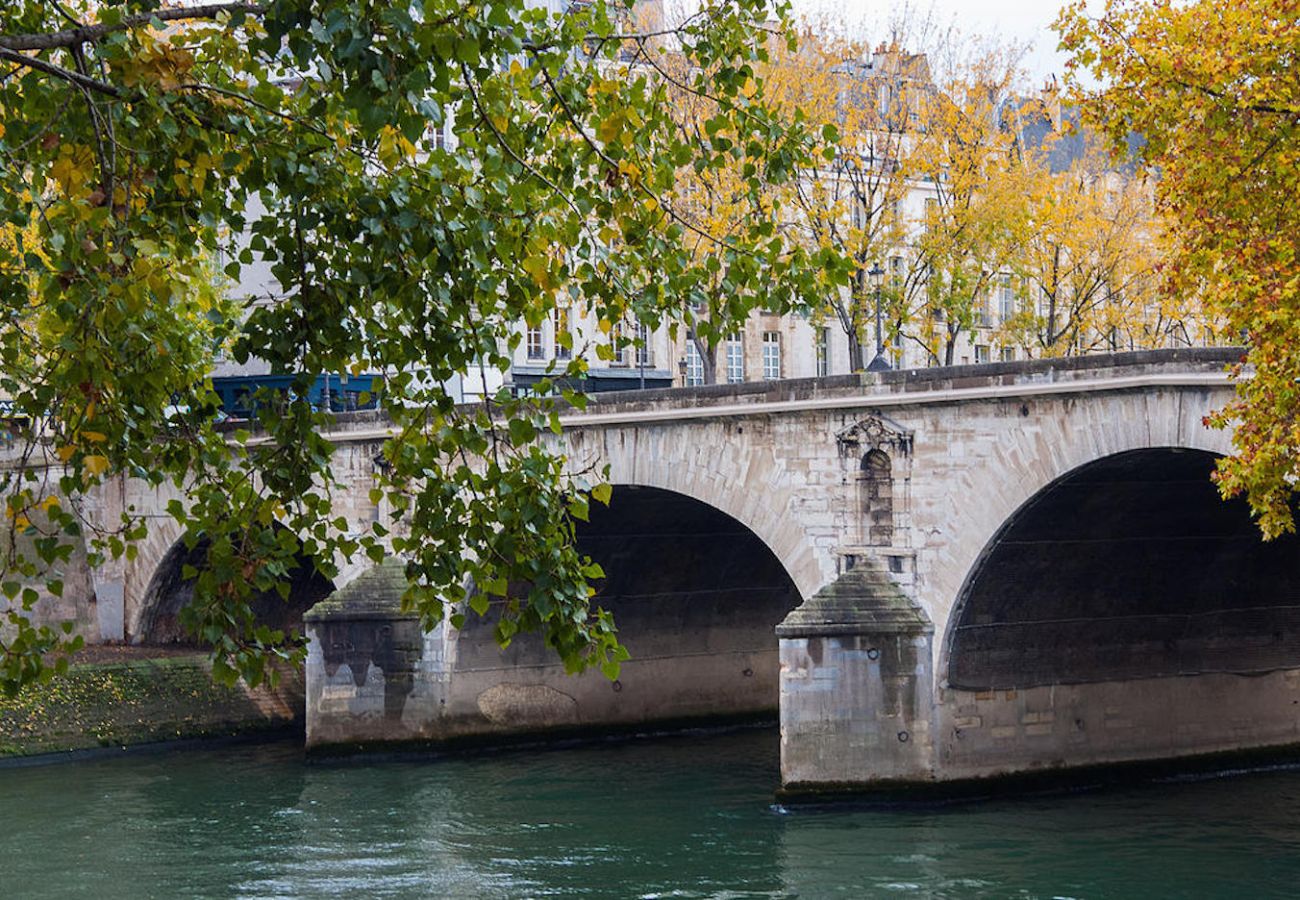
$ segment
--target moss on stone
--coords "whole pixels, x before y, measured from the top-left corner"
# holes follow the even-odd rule
[[[66,675],[29,687],[14,698],[0,698],[0,756],[21,756],[98,747],[118,746],[188,738],[229,735],[286,726],[293,718],[255,700],[243,686],[228,687],[212,681],[209,660],[202,654],[181,656],[73,666]]]

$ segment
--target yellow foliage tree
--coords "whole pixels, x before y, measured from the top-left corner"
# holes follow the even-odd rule
[[[996,47],[978,52],[953,67],[935,92],[925,97],[917,139],[903,163],[906,176],[926,188],[925,210],[919,228],[912,236],[901,275],[890,288],[891,326],[899,335],[922,346],[933,364],[952,365],[959,337],[988,320],[988,296],[997,276],[1009,268],[1026,239],[1028,223],[1025,201],[1028,174],[1019,160],[1013,132],[1004,127],[1000,110],[1017,85],[1017,54],[1009,48]]]
[[[1245,335],[1253,377],[1237,381],[1239,399],[1213,420],[1220,426],[1233,426],[1234,457],[1221,460],[1217,477],[1224,495],[1245,494],[1266,536],[1294,529],[1294,488],[1300,476],[1300,253],[1300,93],[1296,59],[1300,57],[1300,0],[1246,0],[1233,4],[1205,0],[1183,3],[1107,0],[1096,18],[1077,0],[1064,11],[1059,23],[1063,45],[1074,53],[1072,65],[1101,87],[1090,92],[1088,108],[1111,142],[1122,148],[1132,132],[1142,136],[1141,159],[1159,168],[1158,201],[1168,220],[1171,251],[1165,287],[1169,292],[1203,291],[1208,309],[1224,321],[1226,333]]]

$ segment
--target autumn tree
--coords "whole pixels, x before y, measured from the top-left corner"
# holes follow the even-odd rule
[[[596,473],[572,474],[538,436],[558,426],[556,395],[516,398],[502,392],[477,409],[458,408],[446,384],[474,366],[506,370],[520,321],[541,321],[563,296],[607,328],[629,316],[651,323],[680,316],[714,272],[686,238],[699,228],[673,192],[683,166],[704,170],[738,162],[753,169],[740,192],[759,209],[758,193],[804,167],[816,137],[772,112],[755,67],[766,58],[772,6],[758,0],[703,4],[688,20],[647,33],[630,24],[626,3],[586,2],[561,15],[514,0],[482,4],[275,0],[166,7],[155,0],[16,0],[0,9],[0,222],[17,241],[0,268],[0,383],[19,442],[0,480],[14,542],[0,561],[7,625],[0,640],[0,683],[10,690],[34,677],[61,636],[28,620],[40,589],[57,593],[73,540],[83,536],[97,558],[130,553],[147,524],[135,509],[108,523],[88,515],[81,496],[111,478],[134,478],[186,492],[169,510],[206,556],[183,624],[214,647],[217,674],[261,680],[271,659],[301,653],[301,640],[258,625],[248,599],[285,587],[295,557],[308,555],[327,574],[348,554],[406,557],[410,584],[403,602],[428,625],[494,607],[502,643],[520,629],[536,629],[571,669],[597,664],[612,674],[623,654],[608,613],[588,606],[595,566],[574,548],[572,520],[609,492]],[[347,522],[334,511],[329,416],[304,399],[319,373],[388,372],[375,391],[392,424],[371,498],[393,509],[399,526]],[[755,305],[787,306],[821,291],[819,267],[761,216],[751,216],[714,253],[737,297],[718,314],[740,317]],[[220,429],[208,374],[217,347],[296,375],[294,390],[260,411],[247,430]],[[679,130],[666,83],[633,61],[654,40],[667,40],[688,60],[681,83],[714,105],[704,136]],[[209,264],[221,257],[232,280],[258,260],[271,267],[279,301],[239,309],[212,287]]]
[[[715,98],[694,87],[696,61],[670,43],[659,42],[643,47],[633,62],[665,86],[681,141],[709,145],[717,154],[709,165],[698,159],[683,159],[673,191],[673,203],[690,214],[690,224],[683,229],[683,241],[699,263],[699,277],[682,296],[681,321],[702,364],[704,384],[718,381],[718,346],[732,335],[754,308],[779,315],[797,309],[812,309],[829,287],[847,279],[840,249],[798,241],[796,190],[805,178],[806,166],[829,158],[838,135],[810,105],[793,101],[792,89],[819,68],[812,60],[820,60],[816,35],[804,29],[796,40],[784,30],[773,29],[766,35],[764,57],[752,66],[753,87],[761,83],[766,100],[781,118],[800,124],[813,142],[790,177],[773,178],[760,162],[761,148],[734,128]],[[757,227],[782,243],[797,243],[825,276],[816,293],[798,297],[791,294],[771,294],[749,275],[736,270],[751,265],[747,254],[737,252],[737,237]]]
[[[1055,121],[1051,135],[1039,146],[1022,146],[1020,163],[1026,172],[1027,219],[1025,237],[1007,275],[1019,300],[1015,315],[1000,324],[1000,339],[1007,345],[1020,347],[1029,356],[1053,356],[1163,346],[1180,318],[1155,293],[1159,234],[1150,195],[1151,182],[1140,172],[1123,173],[1102,146],[1080,135],[1069,135],[1080,152],[1061,154],[1066,162],[1053,166],[1054,146],[1066,134]],[[1018,118],[1037,113],[1032,107],[1018,111]]]
[[[982,49],[948,66],[934,93],[927,95],[921,111],[919,135],[903,163],[906,176],[922,187],[926,198],[921,220],[911,235],[903,258],[906,271],[897,280],[891,296],[891,318],[902,335],[920,345],[935,364],[952,365],[959,337],[970,332],[988,316],[988,298],[996,277],[1010,265],[1026,237],[1025,172],[1017,159],[1013,132],[1004,127],[1001,111],[1017,84],[1019,58],[1014,48],[994,47]]]
[[[875,48],[820,32],[805,24],[796,54],[777,55],[770,64],[769,89],[774,102],[803,112],[829,142],[826,154],[792,183],[790,210],[794,226],[809,246],[829,249],[850,260],[853,270],[849,283],[825,296],[826,313],[847,335],[851,370],[864,370],[869,362],[862,341],[875,312],[876,295],[867,273],[899,243],[905,233],[902,207],[908,188],[901,163],[924,94],[932,89],[925,53],[908,53],[895,41]]]
[[[1231,6],[1206,0],[1182,4],[1109,0],[1095,17],[1078,1],[1065,9],[1058,24],[1076,76],[1085,72],[1100,86],[1089,92],[1088,111],[1116,148],[1126,147],[1129,134],[1141,135],[1140,159],[1159,170],[1158,201],[1169,227],[1170,255],[1166,291],[1202,290],[1210,314],[1222,317],[1229,334],[1243,334],[1248,348],[1237,382],[1238,399],[1213,417],[1214,425],[1233,428],[1234,456],[1221,459],[1216,476],[1224,496],[1245,495],[1266,537],[1294,530],[1293,493],[1300,471],[1300,390],[1300,266],[1297,239],[1300,229],[1300,5],[1296,0],[1247,0]]]

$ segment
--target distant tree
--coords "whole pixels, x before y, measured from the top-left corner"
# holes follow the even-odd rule
[[[286,574],[300,552],[331,573],[336,557],[396,552],[410,560],[406,603],[428,627],[505,596],[495,628],[502,644],[520,629],[538,630],[571,670],[597,664],[612,676],[624,654],[608,613],[588,606],[597,567],[574,548],[572,520],[610,492],[597,473],[571,477],[538,435],[558,426],[555,397],[494,396],[477,409],[458,408],[446,383],[479,367],[505,371],[522,322],[540,323],[564,297],[607,330],[630,316],[650,323],[681,317],[720,264],[727,273],[719,313],[739,319],[756,305],[788,306],[822,291],[821,266],[759,215],[746,218],[710,256],[696,253],[689,238],[699,227],[674,194],[681,168],[753,167],[737,201],[762,209],[761,191],[802,168],[820,137],[772,112],[756,69],[766,58],[774,8],[764,0],[704,2],[685,22],[638,30],[628,5],[598,0],[557,15],[515,0],[488,3],[288,0],[172,6],[153,0],[14,0],[0,7],[0,222],[14,247],[0,265],[0,388],[18,444],[0,478],[9,524],[0,585],[10,602],[0,643],[0,685],[11,690],[39,675],[42,654],[69,644],[26,614],[42,589],[57,593],[73,539],[83,534],[96,558],[132,553],[147,524],[134,509],[112,524],[88,518],[79,498],[87,489],[117,476],[182,487],[188,500],[170,508],[191,547],[208,547],[183,624],[213,647],[218,675],[262,680],[272,659],[301,654],[301,641],[257,625],[248,600],[267,590],[287,591]],[[334,509],[329,416],[304,399],[318,374],[386,372],[375,393],[394,426],[371,497],[394,510],[399,527],[345,521]],[[208,373],[217,348],[298,376],[293,390],[241,432],[218,429]],[[678,129],[671,89],[642,58],[659,41],[687,60],[682,85],[713,105],[704,136]],[[214,287],[211,266],[219,258],[233,280],[258,260],[270,265],[279,301],[240,309]]]
[[[1088,111],[1117,148],[1126,148],[1130,133],[1142,136],[1141,158],[1160,172],[1156,198],[1168,223],[1170,251],[1165,290],[1202,292],[1210,314],[1222,317],[1229,334],[1245,336],[1251,377],[1237,380],[1238,399],[1211,419],[1218,427],[1233,427],[1234,456],[1221,460],[1216,475],[1224,496],[1245,495],[1266,537],[1295,529],[1292,505],[1300,468],[1300,274],[1300,8],[1298,0],[1247,0],[1234,4],[1205,1],[1178,3],[1108,0],[1098,16],[1090,16],[1084,2],[1074,2],[1064,10],[1058,24],[1076,77],[1086,74],[1100,86],[1090,92]]]
[[[1138,172],[1130,176],[1119,172],[1101,147],[1090,146],[1063,171],[1054,171],[1047,160],[1051,142],[1043,148],[1023,148],[1028,212],[1026,236],[1007,276],[1019,300],[1015,315],[1000,324],[1003,343],[1022,347],[1029,356],[1053,356],[1166,346],[1172,334],[1191,313],[1187,298],[1179,297],[1181,309],[1175,309],[1155,291],[1160,237],[1150,195],[1151,183]]]
[[[882,44],[874,51],[865,44],[832,36],[806,25],[796,53],[777,56],[768,79],[772,100],[789,109],[802,111],[828,142],[826,151],[791,184],[789,210],[795,228],[809,247],[828,249],[850,261],[853,270],[847,284],[826,294],[824,312],[847,336],[851,370],[864,370],[869,360],[862,338],[874,316],[876,295],[867,273],[904,239],[903,203],[909,189],[901,163],[924,93],[932,88],[925,55]]]
[[[1010,47],[980,48],[950,68],[922,107],[920,131],[903,165],[908,177],[927,185],[930,195],[904,264],[909,268],[892,295],[893,316],[907,336],[921,345],[935,364],[952,365],[958,340],[987,317],[991,288],[999,273],[1007,269],[1027,237],[1026,174],[1016,157],[1013,133],[1002,123],[1001,108],[1017,84],[1018,56]]]

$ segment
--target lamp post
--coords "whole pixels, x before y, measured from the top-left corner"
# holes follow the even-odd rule
[[[889,371],[891,366],[884,355],[884,349],[882,333],[882,284],[884,272],[877,260],[867,274],[871,279],[875,289],[875,326],[876,352],[874,357],[867,367],[867,371],[872,372]]]

